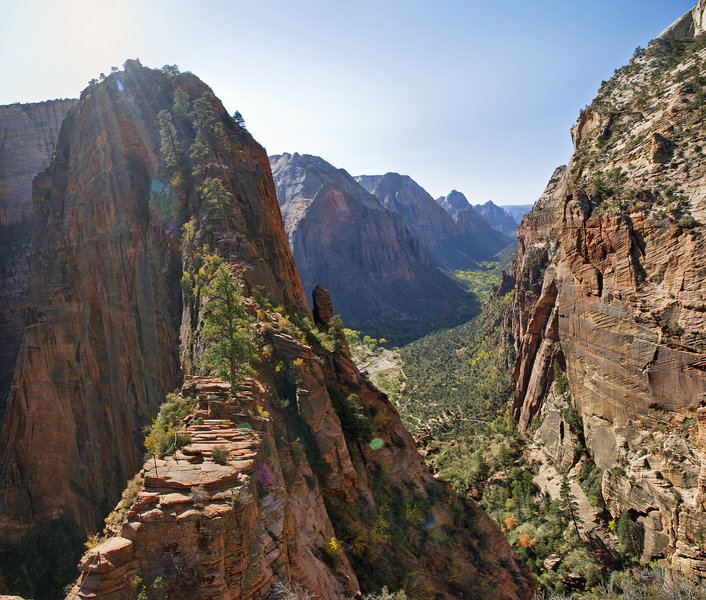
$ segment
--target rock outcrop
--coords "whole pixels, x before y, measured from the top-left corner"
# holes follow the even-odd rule
[[[575,150],[569,166],[556,171],[546,191],[518,230],[518,259],[513,274],[517,280],[513,330],[517,353],[515,415],[525,429],[540,411],[554,375],[566,371],[572,400],[582,419],[586,444],[597,466],[603,470],[603,495],[613,516],[629,515],[639,536],[638,552],[643,563],[655,560],[693,580],[703,578],[706,568],[701,532],[706,526],[706,435],[706,342],[704,337],[706,294],[703,277],[706,272],[706,165],[702,99],[704,81],[698,70],[706,55],[703,35],[695,39],[677,23],[603,85],[595,101],[582,112],[572,132]],[[702,2],[686,19],[702,14]],[[546,440],[558,440],[545,432]]]
[[[24,329],[26,310],[26,298],[28,286],[29,254],[32,231],[32,181],[35,175],[49,164],[55,147],[62,121],[75,100],[56,100],[38,103],[0,106],[0,341],[0,424],[4,415],[5,405]]]
[[[353,596],[354,592],[404,587],[416,597],[454,598],[459,595],[528,600],[534,587],[492,519],[431,476],[391,402],[362,376],[350,358],[325,290],[316,290],[317,329],[290,251],[265,151],[227,113],[208,87],[193,75],[147,69],[130,60],[124,69],[87,88],[63,123],[52,165],[35,179],[34,198],[38,211],[31,257],[28,320],[0,439],[0,573],[7,588],[38,599],[55,598],[72,573],[78,542],[94,531],[121,495],[124,482],[135,475],[115,513],[107,519],[106,537],[79,562],[81,575],[70,597],[123,599],[155,592],[169,598],[263,598],[277,585],[302,586],[325,599]],[[256,321],[259,356],[255,374],[236,392],[217,380],[183,376],[198,367],[206,343],[201,337],[209,275],[221,267],[242,283],[245,307]],[[143,427],[151,422],[167,392],[182,384],[181,396],[194,398],[194,411],[185,421],[191,442],[175,454],[143,463]]]
[[[385,208],[376,197],[366,191],[344,170],[335,168],[321,158],[297,153],[271,157],[273,175],[291,248],[305,287],[309,289],[320,283],[328,290],[347,327],[364,330],[368,333],[400,343],[413,339],[445,324],[449,325],[465,321],[477,311],[477,302],[455,282],[435,267],[399,214]]]
[[[436,203],[426,191],[408,176],[403,176],[396,173],[388,173],[384,175],[356,177],[356,181],[369,192],[375,195],[388,210],[398,213],[414,233],[430,257],[443,267],[450,269],[470,269],[477,266],[477,261],[488,259],[510,243],[510,239],[498,234],[489,227],[484,231],[474,231],[472,235],[465,231],[461,230],[449,213]]]
[[[181,377],[179,332],[182,319],[182,266],[180,226],[193,218],[201,219],[207,208],[203,190],[189,170],[178,177],[169,174],[162,155],[157,113],[171,108],[178,88],[192,101],[202,99],[218,134],[202,162],[220,151],[227,175],[213,170],[212,177],[221,176],[234,196],[230,229],[213,242],[220,252],[238,258],[247,272],[246,285],[267,287],[273,300],[308,313],[304,292],[288,247],[265,152],[231,118],[202,82],[188,74],[171,77],[129,61],[126,70],[86,89],[63,123],[52,164],[34,180],[34,203],[37,208],[30,264],[27,322],[0,438],[0,565],[32,560],[35,552],[50,552],[57,561],[72,564],[75,550],[51,552],[45,540],[37,539],[36,531],[62,527],[79,539],[95,529],[119,496],[125,483],[142,465],[142,429],[152,420],[166,392],[175,388]],[[191,124],[183,120],[175,125],[191,136]]]

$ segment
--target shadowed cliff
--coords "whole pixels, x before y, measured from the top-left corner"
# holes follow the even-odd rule
[[[466,321],[478,312],[477,300],[437,268],[426,255],[420,243],[398,213],[386,209],[375,196],[367,192],[344,170],[335,168],[321,158],[297,153],[271,157],[273,173],[290,245],[305,286],[309,288],[319,283],[328,289],[346,325],[399,344],[439,328]]]
[[[131,598],[160,579],[170,598],[247,598],[264,596],[279,583],[304,585],[321,597],[332,599],[388,585],[448,598],[478,592],[489,598],[529,599],[533,586],[493,521],[430,475],[390,401],[362,376],[350,358],[328,294],[317,287],[315,325],[287,240],[266,153],[225,111],[210,89],[193,75],[147,69],[129,60],[124,69],[87,88],[63,123],[52,165],[35,179],[34,198],[38,211],[31,254],[28,319],[0,439],[0,572],[8,589],[38,598],[53,598],[74,575],[80,541],[98,530],[131,476],[143,471],[128,487],[134,494],[97,545],[80,563],[82,575],[71,597]],[[207,343],[202,336],[209,278],[217,264],[242,283],[246,307],[256,322],[259,360],[254,374],[235,395],[222,383],[188,377],[180,392],[195,410],[187,419],[192,445],[143,464],[143,428],[151,422],[167,393],[181,385],[185,375],[210,372],[203,359]],[[233,452],[232,461],[214,460],[214,445],[220,439]]]

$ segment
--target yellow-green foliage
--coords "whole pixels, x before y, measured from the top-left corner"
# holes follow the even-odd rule
[[[126,487],[122,494],[121,499],[116,507],[105,519],[105,526],[102,532],[90,536],[85,543],[86,549],[91,549],[106,539],[110,535],[119,533],[124,522],[128,511],[139,493],[143,489],[144,481],[142,475],[138,473],[128,482]]]
[[[172,393],[167,395],[165,402],[161,405],[159,413],[148,430],[145,442],[145,446],[149,453],[156,456],[161,456],[169,454],[190,443],[191,437],[183,428],[182,419],[192,412],[194,407],[193,401]]]
[[[472,270],[459,270],[455,271],[455,276],[467,283],[469,288],[478,298],[483,304],[490,296],[494,287],[500,284],[502,269],[507,267],[506,262],[481,262],[478,269]]]

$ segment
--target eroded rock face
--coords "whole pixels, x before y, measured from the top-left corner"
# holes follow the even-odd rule
[[[58,574],[85,534],[94,532],[119,496],[125,481],[142,468],[145,485],[107,540],[84,556],[74,596],[97,598],[135,598],[142,580],[147,588],[160,576],[170,598],[263,598],[278,581],[305,586],[322,598],[351,597],[359,588],[406,587],[417,597],[457,597],[459,593],[489,598],[529,599],[534,588],[494,521],[431,476],[392,404],[361,375],[343,346],[327,350],[325,337],[310,325],[312,317],[289,249],[265,151],[231,119],[209,89],[195,77],[145,69],[136,61],[128,61],[125,69],[88,88],[63,124],[53,163],[35,182],[35,202],[39,210],[31,260],[28,321],[0,441],[0,569],[8,585],[22,584],[33,598],[55,597],[65,582],[58,576],[45,586],[42,577]],[[183,380],[182,368],[194,368],[201,358],[205,270],[219,262],[242,285],[247,309],[257,320],[260,355],[256,375],[236,393],[215,380],[186,378],[181,393],[197,397],[197,411],[187,423],[192,443],[171,458],[143,463],[142,428],[151,421],[165,395]],[[317,291],[319,323],[334,312],[325,290]],[[230,454],[224,465],[214,452],[219,444]],[[21,575],[32,567],[32,582]]]
[[[273,175],[289,241],[305,287],[309,289],[320,283],[328,290],[347,327],[364,330],[400,342],[430,330],[434,322],[458,323],[475,312],[475,302],[455,283],[434,266],[400,215],[385,208],[373,195],[368,193],[344,170],[335,168],[321,158],[307,155],[285,154],[271,158]],[[410,333],[389,331],[391,321],[403,324]]]
[[[0,338],[3,342],[0,346],[0,424],[4,415],[5,405],[24,329],[25,322],[33,207],[32,202],[32,181],[37,173],[47,166],[53,154],[62,121],[75,100],[56,100],[38,103],[0,106]]]
[[[172,106],[175,89],[180,88],[193,100],[211,90],[191,74],[172,77],[128,61],[127,70],[87,89],[63,123],[52,165],[35,180],[34,199],[37,210],[30,266],[27,322],[0,438],[0,544],[11,560],[21,559],[22,542],[32,536],[39,523],[66,522],[78,538],[96,529],[142,461],[142,429],[151,421],[166,393],[176,387],[181,378],[179,329],[182,318],[180,227],[186,221],[205,212],[202,200],[185,175],[179,190],[172,187],[161,153],[157,113]],[[221,254],[238,258],[248,287],[265,286],[274,300],[309,315],[305,295],[288,248],[265,151],[235,124],[215,98],[210,106],[223,131],[221,151],[228,168],[227,189],[235,190],[231,230],[214,241]]]
[[[705,448],[701,431],[706,397],[706,343],[704,338],[706,294],[703,276],[706,272],[704,160],[701,148],[705,137],[691,103],[696,85],[685,76],[705,51],[679,57],[675,69],[663,68],[669,45],[659,38],[602,88],[594,104],[583,111],[572,133],[576,150],[568,167],[557,171],[541,199],[518,230],[518,259],[513,273],[517,279],[513,332],[517,348],[515,414],[524,429],[538,414],[557,368],[567,374],[573,402],[582,417],[586,443],[597,465],[603,470],[603,493],[612,515],[629,514],[642,534],[642,561],[657,560],[694,580],[703,576],[706,560],[695,534],[706,526],[703,472]],[[664,91],[659,101],[644,90],[650,77]]]
[[[358,590],[357,578],[344,554],[340,555],[337,568],[330,568],[312,552],[323,547],[335,535],[322,499],[307,488],[302,479],[295,496],[289,496],[283,475],[295,468],[291,458],[279,458],[272,419],[253,415],[258,407],[265,406],[267,392],[253,379],[234,398],[229,384],[214,379],[187,377],[180,394],[196,399],[197,408],[186,426],[192,442],[174,455],[146,462],[140,474],[144,482],[119,528],[115,528],[110,537],[86,553],[79,564],[80,578],[67,598],[134,599],[136,577],[148,583],[160,577],[171,598],[263,598],[280,582],[288,583],[292,578],[322,598],[352,597]],[[214,457],[216,449],[226,455]]]
[[[489,226],[484,230],[473,232],[473,236],[459,227],[450,214],[435,202],[433,198],[410,177],[392,173],[377,176],[357,176],[356,181],[369,192],[375,195],[386,208],[401,215],[429,255],[441,266],[452,269],[469,269],[476,266],[476,261],[487,260],[509,243],[509,238],[498,234]]]

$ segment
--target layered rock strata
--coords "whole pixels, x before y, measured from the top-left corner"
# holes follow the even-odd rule
[[[34,200],[37,209],[30,265],[27,323],[0,436],[0,561],[11,573],[15,562],[43,550],[36,533],[53,522],[80,538],[94,529],[116,501],[127,479],[139,469],[144,426],[153,418],[166,393],[175,388],[181,378],[180,345],[182,257],[180,229],[182,224],[209,214],[204,191],[186,164],[178,175],[170,175],[162,153],[157,113],[173,108],[175,90],[180,89],[191,103],[199,100],[219,137],[207,139],[210,145],[201,162],[224,181],[234,200],[227,229],[211,224],[211,243],[223,254],[238,260],[250,286],[266,286],[273,300],[308,313],[304,292],[287,243],[265,152],[248,134],[237,126],[203,83],[190,74],[173,76],[143,68],[135,61],[127,62],[126,70],[88,88],[63,122],[52,165],[35,179]],[[194,135],[191,122],[185,117],[174,128],[187,140]],[[51,554],[58,560],[74,561],[65,549]]]
[[[603,495],[614,518],[627,513],[639,535],[638,552],[643,563],[656,560],[695,581],[706,573],[706,558],[699,532],[706,527],[705,457],[706,343],[704,336],[706,296],[703,277],[706,272],[706,207],[703,114],[703,78],[698,71],[706,53],[703,36],[694,39],[688,32],[699,29],[702,2],[680,24],[652,43],[602,87],[596,100],[582,112],[572,132],[575,150],[569,166],[556,171],[546,191],[518,230],[518,259],[514,272],[517,281],[513,331],[517,350],[515,412],[521,428],[527,428],[538,413],[555,375],[566,370],[573,403],[582,417],[586,445],[603,475]],[[673,37],[681,31],[685,39]]]
[[[31,259],[28,320],[0,440],[0,572],[6,585],[36,599],[56,597],[80,539],[94,531],[119,497],[125,481],[143,468],[144,487],[119,524],[110,518],[109,538],[85,557],[73,596],[121,598],[162,590],[170,598],[262,598],[277,584],[304,586],[323,598],[345,597],[358,591],[403,586],[416,597],[455,597],[461,593],[493,598],[530,598],[533,586],[494,522],[430,475],[391,403],[360,374],[346,351],[327,291],[318,287],[315,296],[316,329],[287,241],[266,154],[195,75],[147,69],[129,60],[124,69],[89,87],[64,121],[52,165],[37,178],[34,190],[38,216]],[[184,369],[197,370],[206,345],[201,337],[209,276],[219,267],[241,282],[247,309],[257,322],[259,355],[257,375],[235,394],[213,380],[187,379],[181,394],[196,397],[197,408],[186,424],[192,443],[171,458],[143,463],[143,427],[151,421],[166,393],[180,384]]]
[[[32,181],[37,173],[47,166],[53,154],[62,121],[75,100],[56,100],[38,103],[0,106],[0,339],[4,341],[0,346],[0,424],[4,415],[5,405],[25,325],[29,265],[29,254],[32,232]]]

